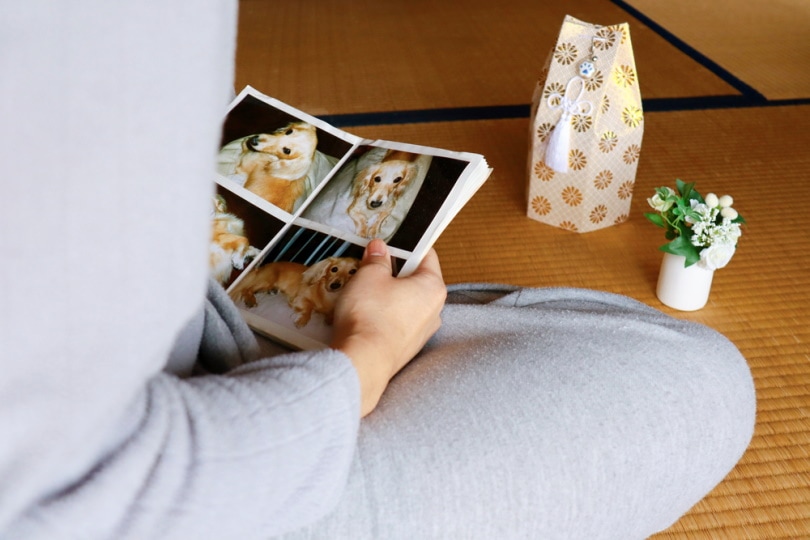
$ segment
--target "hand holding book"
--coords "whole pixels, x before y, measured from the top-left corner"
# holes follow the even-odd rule
[[[350,357],[358,373],[362,392],[361,415],[365,416],[373,410],[391,378],[415,356],[441,325],[440,315],[447,294],[436,251],[430,250],[414,273],[406,277],[393,278],[390,253],[382,240],[372,240],[368,245],[358,272],[342,293],[335,307],[333,336],[330,346],[343,352]]]

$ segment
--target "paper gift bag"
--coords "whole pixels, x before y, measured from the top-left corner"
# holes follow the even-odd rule
[[[533,95],[530,126],[530,149],[528,163],[527,216],[544,223],[577,232],[587,232],[623,222],[628,219],[643,133],[643,114],[638,82],[628,25],[597,26],[566,15],[555,47],[550,53]]]

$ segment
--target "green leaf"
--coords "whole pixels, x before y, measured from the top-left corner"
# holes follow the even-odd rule
[[[686,257],[685,263],[685,267],[688,267],[700,261],[700,255],[696,248],[693,245],[693,248]]]
[[[701,203],[705,202],[702,196],[694,188],[695,183],[687,183],[679,179],[676,179],[676,186],[678,191],[681,196],[682,200],[688,205],[690,200],[694,199]]]
[[[664,246],[666,247],[665,251],[673,254],[685,256],[687,251],[691,244],[687,239],[680,235]]]
[[[685,220],[681,219],[677,224],[677,228],[680,234],[688,239],[692,237],[692,232],[690,226]]]
[[[687,267],[699,261],[700,257],[698,249],[693,245],[691,243],[686,236],[680,235],[669,243],[661,247],[661,250],[676,255],[680,255],[685,257],[685,266]]]
[[[688,200],[688,196],[691,192],[695,183],[687,183],[680,179],[676,179],[676,187],[677,191],[681,196],[683,198]]]
[[[644,216],[651,222],[656,225],[660,227],[666,227],[666,223],[661,215],[656,213],[645,213]]]

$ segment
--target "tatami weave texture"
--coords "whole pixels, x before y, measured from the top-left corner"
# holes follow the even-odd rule
[[[664,26],[689,46],[697,50],[771,100],[810,97],[810,74],[806,69],[810,64],[810,46],[807,42],[810,31],[810,3],[805,0],[750,1],[726,0],[679,0],[675,2],[663,2],[659,0],[627,0],[629,4]]]
[[[581,20],[602,25],[629,22],[643,97],[675,97],[730,94],[734,90],[609,0],[579,0],[564,2],[538,2],[534,0],[437,2],[433,0],[354,0],[324,0],[278,3],[261,0],[242,0],[236,89],[249,85],[314,115],[377,111],[398,111],[430,108],[526,104],[549,51],[554,45],[564,16],[568,13]]]
[[[496,282],[530,286],[574,286],[625,294],[675,316],[707,324],[731,338],[749,362],[757,387],[758,417],[754,439],[740,463],[717,488],[657,539],[810,539],[810,229],[807,224],[810,205],[810,90],[806,36],[810,27],[810,5],[805,0],[685,2],[578,0],[548,4],[531,0],[435,2],[425,0],[276,2],[242,0],[236,88],[247,84],[318,116],[469,107],[497,107],[528,104],[540,68],[566,14],[601,25],[629,21],[645,109],[645,129],[630,218],[625,224],[585,234],[571,233],[527,219],[525,192],[529,115],[498,119],[349,126],[345,129],[358,135],[482,153],[495,169],[490,179],[435,244],[447,282]],[[642,218],[654,186],[673,185],[676,177],[695,182],[701,192],[731,193],[748,222],[731,265],[717,272],[708,306],[694,313],[677,312],[662,305],[654,295],[663,234]],[[733,97],[734,108],[716,107],[718,97]],[[752,97],[745,88],[752,88],[765,98]]]

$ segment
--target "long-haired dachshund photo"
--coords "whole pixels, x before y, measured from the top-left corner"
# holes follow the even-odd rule
[[[242,154],[234,172],[246,175],[244,187],[289,213],[294,211],[296,201],[305,193],[306,179],[313,162],[318,141],[316,128],[307,122],[297,121],[280,128],[271,133],[258,134],[245,138],[242,144]]]
[[[418,168],[415,162],[420,155],[398,150],[388,150],[380,162],[369,166],[359,171],[353,180],[351,192],[351,202],[346,211],[354,222],[356,234],[365,238],[372,238],[380,236],[382,225],[391,214],[396,206],[399,199],[417,175]]]
[[[257,303],[256,294],[280,292],[287,298],[288,304],[295,314],[295,326],[301,328],[309,323],[313,313],[321,313],[326,324],[332,324],[333,312],[338,294],[357,271],[360,260],[350,257],[329,257],[309,267],[302,264],[291,262],[273,262],[263,265],[244,277],[232,293],[234,298],[243,302],[247,307],[255,307]]]
[[[223,285],[230,279],[233,269],[241,270],[254,258],[260,253],[259,249],[250,245],[249,239],[245,236],[244,221],[234,214],[228,211],[225,199],[220,194],[213,197],[212,235],[209,245],[209,266],[213,277]]]

